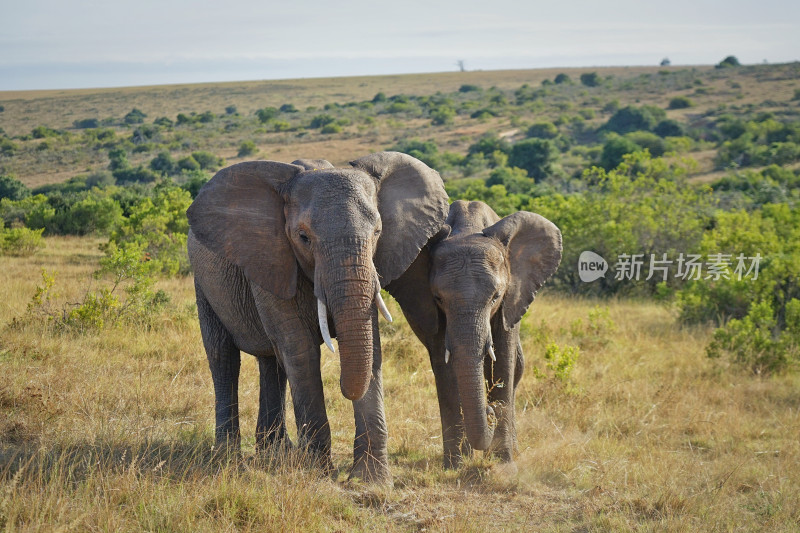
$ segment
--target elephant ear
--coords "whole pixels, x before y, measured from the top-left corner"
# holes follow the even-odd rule
[[[561,260],[562,246],[561,232],[552,222],[537,214],[521,211],[508,216],[482,231],[484,235],[498,239],[507,248],[507,257],[510,264],[510,278],[502,309],[504,326],[507,330],[514,326],[522,317],[534,298],[536,293],[556,270]]]
[[[379,152],[351,162],[352,167],[372,175],[379,180],[378,206],[382,221],[383,231],[379,240],[374,260],[383,287],[399,277],[415,259],[428,240],[440,231],[448,214],[448,197],[438,173],[417,159],[399,152]]]
[[[326,160],[318,159],[299,159],[292,162],[293,165],[297,165],[303,167],[307,171],[313,171],[327,169],[335,169],[334,165]]]
[[[281,186],[304,169],[299,166],[271,161],[252,161],[237,164],[221,170],[207,183],[202,187],[187,213],[191,230],[200,243],[243,269],[247,278],[266,290],[283,299],[291,298],[295,294],[297,279],[297,262],[285,232],[284,201],[279,192]]]

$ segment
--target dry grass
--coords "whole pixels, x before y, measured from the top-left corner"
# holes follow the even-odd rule
[[[441,469],[441,436],[432,375],[425,353],[402,319],[382,326],[393,489],[375,489],[345,482],[352,446],[352,409],[338,391],[338,361],[326,355],[323,369],[337,472],[328,479],[306,465],[300,452],[278,457],[256,457],[252,447],[258,391],[254,359],[244,356],[240,394],[245,442],[242,461],[213,452],[213,392],[192,307],[191,279],[162,282],[173,298],[173,309],[149,329],[119,329],[84,335],[53,331],[37,321],[3,327],[0,356],[0,526],[7,530],[314,531],[548,531],[629,530],[726,531],[743,530],[796,531],[800,523],[800,444],[800,380],[795,376],[757,379],[704,357],[709,330],[679,328],[668,310],[648,302],[606,301],[613,324],[586,335],[587,316],[599,303],[544,294],[537,301],[524,326],[528,370],[517,396],[520,453],[514,468],[477,457],[459,472]],[[62,301],[74,300],[86,289],[99,256],[96,239],[49,238],[46,249],[32,258],[0,258],[6,282],[0,288],[2,325],[24,314],[42,267],[56,271]],[[561,343],[582,346],[571,387],[534,378],[531,366],[543,367],[541,338],[545,334]]]

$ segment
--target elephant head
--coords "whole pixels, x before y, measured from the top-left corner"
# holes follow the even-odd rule
[[[300,272],[313,282],[323,339],[328,329],[327,309],[330,313],[338,340],[341,363],[341,390],[347,399],[356,400],[363,396],[370,382],[373,350],[372,326],[373,304],[380,299],[380,288],[402,274],[431,236],[440,229],[447,213],[447,197],[438,173],[413,157],[395,152],[382,152],[353,161],[349,169],[337,169],[324,160],[299,160],[292,164],[269,161],[244,162],[221,170],[204,186],[187,212],[192,232],[203,245],[239,267],[251,282],[282,299],[295,298]]]
[[[475,202],[469,203],[459,201],[452,205],[448,221],[454,233],[431,246],[430,288],[434,299],[446,318],[445,361],[452,359],[464,420],[464,428],[470,444],[475,449],[487,449],[492,441],[493,431],[487,419],[492,410],[487,406],[484,379],[484,359],[487,355],[495,360],[491,323],[508,331],[518,323],[544,282],[554,273],[561,259],[561,233],[555,225],[540,215],[528,212],[517,212],[500,220],[485,204]],[[513,354],[502,354],[510,360],[503,363],[514,365]]]

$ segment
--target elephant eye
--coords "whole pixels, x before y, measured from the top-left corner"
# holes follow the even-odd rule
[[[492,303],[494,303],[498,301],[500,297],[500,293],[498,291],[497,294],[496,292],[492,298]]]
[[[299,233],[299,237],[302,242],[307,245],[310,243],[310,239],[308,236],[305,232],[301,230]]]

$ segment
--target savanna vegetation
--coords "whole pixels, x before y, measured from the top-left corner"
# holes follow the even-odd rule
[[[0,260],[4,273],[0,322],[0,525],[9,530],[70,526],[83,530],[464,530],[794,530],[800,522],[800,487],[797,404],[800,399],[800,64],[741,66],[732,55],[715,68],[572,69],[43,93],[0,93]],[[402,318],[381,327],[394,490],[344,482],[351,449],[352,411],[338,392],[336,358],[324,356],[323,371],[338,472],[326,479],[305,464],[302,451],[267,457],[254,455],[252,438],[258,392],[255,362],[244,358],[240,399],[246,440],[243,458],[223,457],[213,449],[213,392],[201,344],[186,253],[186,206],[217,168],[245,159],[326,158],[337,164],[383,148],[409,153],[440,171],[451,199],[485,200],[502,216],[523,208],[542,214],[561,227],[564,245],[563,263],[522,322],[527,370],[517,394],[520,453],[514,468],[478,456],[458,472],[441,469],[441,436],[433,377],[423,349]],[[590,284],[580,279],[579,256],[590,250],[608,261],[606,274]]]

